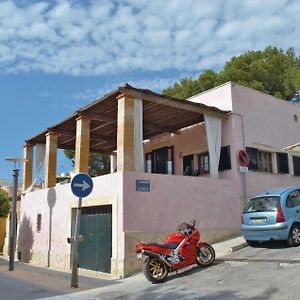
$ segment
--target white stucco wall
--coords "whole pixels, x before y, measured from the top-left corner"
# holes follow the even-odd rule
[[[20,223],[19,226],[19,239],[18,248],[21,252],[26,250],[26,255],[33,263],[44,266],[47,266],[47,252],[49,248],[50,208],[48,204],[49,198],[53,206],[52,215],[51,256],[51,266],[61,269],[68,269],[71,248],[67,241],[67,237],[71,237],[72,209],[76,208],[78,204],[78,199],[72,194],[70,184],[58,185],[56,187],[28,193],[22,199]],[[113,238],[113,257],[124,257],[123,236],[123,222],[122,205],[123,177],[121,173],[115,173],[93,178],[94,186],[92,193],[82,201],[82,207],[112,204],[113,214],[113,237],[119,237],[119,241]],[[37,216],[39,213],[42,217],[41,228],[40,232],[37,231]]]
[[[232,84],[233,113],[241,115],[243,118],[244,126],[245,146],[258,148],[265,151],[276,152],[283,152],[283,148],[299,141],[300,135],[300,106],[285,101],[255,90],[241,86],[237,84]],[[300,177],[287,174],[278,174],[262,172],[257,172],[249,171],[246,175],[246,179],[248,196],[252,196],[259,192],[270,188],[296,185],[300,185]],[[240,124],[238,124],[233,132],[236,138],[235,142],[242,148],[242,141],[240,132]],[[238,122],[239,117],[235,114],[234,119]],[[298,118],[298,123],[294,119],[295,114]]]
[[[227,229],[237,228],[240,224],[240,200],[236,188],[232,181],[224,179],[221,180],[209,178],[182,176],[172,176],[157,174],[133,173],[125,173],[124,176],[124,212],[124,231],[131,231],[160,232],[173,230],[181,223],[196,218],[198,227],[204,229]],[[140,192],[136,191],[136,179],[150,180],[150,192]]]

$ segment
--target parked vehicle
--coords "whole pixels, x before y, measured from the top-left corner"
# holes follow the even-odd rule
[[[144,275],[150,282],[155,283],[163,282],[167,278],[168,273],[193,264],[198,264],[199,266],[206,267],[212,264],[215,259],[215,252],[212,246],[204,242],[200,242],[200,233],[195,227],[196,220],[192,220],[191,224],[183,223],[178,226],[178,232],[173,233],[166,237],[164,244],[156,243],[147,243],[141,242],[136,245],[135,251],[138,255],[138,259],[141,259],[143,255],[147,256],[143,266],[143,271]]]
[[[290,246],[300,246],[300,186],[297,187],[292,187],[269,190],[259,194],[250,200],[246,206],[242,218],[243,223],[241,226],[243,236],[249,245],[253,246],[260,241],[279,240],[286,240]]]

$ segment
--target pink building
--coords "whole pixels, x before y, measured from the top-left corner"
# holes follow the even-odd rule
[[[58,148],[76,150],[75,173],[88,171],[88,152],[99,152],[111,154],[112,173],[93,178],[94,188],[91,194],[83,200],[81,232],[85,238],[79,249],[79,267],[85,269],[110,273],[115,277],[122,277],[142,266],[135,258],[134,247],[139,240],[150,241],[160,241],[181,222],[196,219],[204,240],[215,242],[239,234],[241,211],[247,198],[267,188],[296,185],[300,184],[300,156],[293,152],[285,153],[283,148],[299,141],[300,123],[300,107],[263,93],[229,82],[221,86],[192,97],[186,101],[171,99],[147,90],[136,89],[126,85],[83,108],[77,113],[27,141],[23,152],[28,161],[24,166],[24,190],[32,184],[33,148],[40,144],[46,144],[45,165],[45,189],[26,192],[22,200],[22,206],[18,248],[21,259],[35,264],[70,270],[71,245],[67,243],[67,237],[71,236],[77,202],[71,191],[70,184],[56,185],[56,153]],[[237,155],[244,148],[250,156],[249,172],[240,166]]]

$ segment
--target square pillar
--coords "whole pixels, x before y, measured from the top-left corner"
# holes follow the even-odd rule
[[[80,116],[80,117],[76,119],[76,138],[75,159],[75,173],[88,173],[89,169],[90,144],[90,126],[91,122],[90,119]]]
[[[48,132],[46,135],[46,143],[45,164],[45,188],[54,187],[56,184],[56,175],[57,155],[57,144],[58,138],[56,134],[52,132]]]
[[[33,167],[33,151],[34,145],[30,144],[26,144],[24,147],[24,156],[23,156],[27,161],[24,162],[23,169],[23,191],[24,191],[29,187],[30,187],[32,183]]]
[[[142,115],[143,113],[142,100],[123,95],[118,98],[118,115],[117,138],[117,172],[134,171],[143,171],[144,168],[143,163],[143,140]]]

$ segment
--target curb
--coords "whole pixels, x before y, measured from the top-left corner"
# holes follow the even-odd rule
[[[245,263],[252,262],[259,262],[274,263],[293,264],[300,264],[300,260],[298,259],[286,259],[274,258],[276,259],[270,258],[260,258],[242,257],[238,257],[228,258],[222,257],[224,258],[220,258],[216,259],[219,261],[226,262],[247,262]]]
[[[236,237],[222,242],[216,243],[212,245],[214,247],[216,254],[216,256],[217,258],[222,257],[228,255],[245,247],[248,246],[248,245],[244,238],[240,236],[241,237]]]
[[[239,250],[248,246],[247,242],[244,242],[242,243],[231,247],[232,252],[238,251]]]

